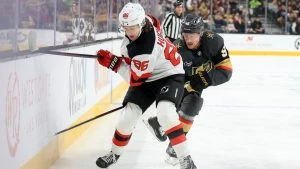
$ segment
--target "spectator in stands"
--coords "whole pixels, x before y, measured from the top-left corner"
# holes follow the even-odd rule
[[[295,33],[298,35],[300,35],[300,17],[298,17],[296,23],[295,29]]]
[[[36,21],[35,23],[34,17],[38,16],[37,15],[37,11],[36,8],[34,8],[30,6],[26,5],[28,6],[21,4],[23,5],[22,7],[23,9],[19,12],[21,13],[20,16],[20,21],[19,19],[20,24],[19,27],[22,28],[34,28],[36,25]]]
[[[229,11],[231,10],[227,10],[225,14],[224,15],[225,20],[228,24],[228,22],[231,18],[232,21],[233,17],[233,14]]]
[[[215,31],[215,25],[214,20],[212,16],[213,15],[209,15],[207,18],[207,20],[204,20],[204,27],[206,30]]]
[[[237,4],[236,0],[229,0],[228,4],[229,3],[230,14],[231,12],[231,14],[235,13],[238,9],[237,7],[238,3]]]
[[[268,9],[272,11],[272,12],[276,12],[278,9],[277,0],[272,0],[272,2],[269,2],[268,5]]]
[[[259,34],[264,34],[265,32],[265,30],[264,30],[262,22],[261,22],[259,17],[257,15],[255,19],[252,23],[251,26],[252,33]]]
[[[207,20],[210,13],[210,11],[208,7],[208,6],[205,1],[202,1],[200,4],[199,11],[199,15],[205,20]]]
[[[297,13],[296,12],[292,12],[289,16],[288,20],[291,22],[289,23],[288,28],[290,30],[288,30],[290,34],[297,34],[296,31],[297,17]]]
[[[234,16],[233,23],[234,21],[234,24],[235,28],[239,31],[236,33],[245,33],[245,23],[243,19],[241,17],[239,13],[240,12],[236,12]]]
[[[261,8],[262,4],[263,3],[259,0],[250,0],[249,3],[250,6],[249,11],[251,17],[253,16],[257,16],[259,13],[259,9]]]
[[[276,14],[277,16],[277,21],[280,27],[282,28],[284,27],[285,21],[286,9],[285,4],[281,4],[279,8],[279,9]]]
[[[40,23],[39,28],[51,29],[53,26],[53,16],[52,12],[53,13],[49,8],[50,7],[46,5],[48,4],[43,4],[42,3],[41,8],[39,11],[39,15]]]
[[[187,14],[192,13],[197,14],[199,13],[198,9],[199,11],[199,5],[197,0],[187,0],[186,3],[186,11],[185,13]]]
[[[224,4],[222,0],[213,0],[213,14],[217,14],[218,12],[225,13]]]
[[[163,2],[162,4],[164,11],[165,9],[165,13],[166,15],[172,12],[173,10],[173,0],[163,0]]]
[[[227,32],[232,33],[238,33],[238,31],[235,27],[233,21],[233,19],[228,19],[227,22]]]
[[[224,33],[226,29],[227,25],[226,21],[225,21],[223,16],[221,12],[219,10],[215,15],[214,19],[215,27],[215,31],[218,33]]]

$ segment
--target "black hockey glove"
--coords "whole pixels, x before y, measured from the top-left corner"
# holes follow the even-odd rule
[[[200,91],[206,88],[212,84],[212,83],[211,79],[206,71],[198,71],[197,74],[192,75],[190,78],[190,83],[191,89],[195,90],[196,91]]]

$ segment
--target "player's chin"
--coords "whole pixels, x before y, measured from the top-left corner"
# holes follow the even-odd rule
[[[192,44],[186,44],[187,48],[190,49],[195,49],[196,47],[196,45]]]
[[[133,41],[137,39],[137,37],[135,36],[128,36],[131,41]]]

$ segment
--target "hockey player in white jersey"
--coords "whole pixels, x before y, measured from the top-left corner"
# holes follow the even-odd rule
[[[130,84],[130,86],[123,101],[124,109],[123,109],[113,137],[111,151],[107,155],[99,157],[95,163],[101,168],[106,168],[115,163],[116,163],[130,139],[135,125],[142,115],[153,102],[156,101],[157,113],[158,120],[169,139],[180,160],[180,169],[197,169],[188,151],[186,138],[181,124],[178,119],[176,109],[182,97],[184,89],[184,72],[181,58],[175,46],[163,37],[159,30],[153,26],[152,22],[146,16],[143,7],[137,3],[127,3],[120,12],[119,17],[119,21],[126,34],[121,45],[121,56],[117,56],[106,50],[100,49],[97,54],[99,63],[119,74]]]

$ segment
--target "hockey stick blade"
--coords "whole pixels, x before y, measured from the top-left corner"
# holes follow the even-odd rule
[[[65,132],[80,126],[84,124],[94,120],[101,117],[109,114],[119,110],[123,108],[125,106],[121,106],[116,108],[101,114],[94,117],[88,120],[87,120],[75,125],[60,131],[54,134],[57,135],[58,135]]]
[[[64,52],[52,51],[48,51],[44,50],[46,51],[40,51],[41,53],[55,55],[67,56],[72,57],[88,58],[96,58],[99,56],[95,55],[86,54],[70,53]]]

